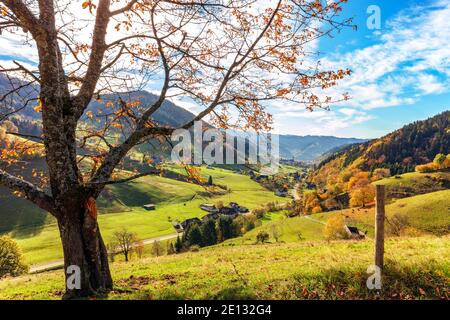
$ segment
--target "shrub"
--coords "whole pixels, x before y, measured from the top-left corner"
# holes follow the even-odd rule
[[[167,246],[167,255],[172,255],[176,253],[176,250],[174,244],[171,242],[169,242]]]
[[[433,163],[437,164],[439,167],[443,165],[443,164],[446,159],[446,155],[441,153],[440,153],[436,155],[433,161]]]
[[[116,252],[117,248],[117,244],[112,242],[111,242],[106,245],[106,246],[108,257],[110,262],[114,262],[115,260]]]
[[[247,232],[254,229],[260,222],[258,221],[256,216],[252,214],[249,214],[241,217],[245,218],[244,219],[244,228],[245,232]]]
[[[410,226],[406,226],[408,227],[403,228],[401,232],[401,236],[410,237],[417,237],[422,236],[425,234],[422,231]]]
[[[345,229],[345,222],[343,217],[339,215],[337,215],[328,219],[328,220],[324,228],[324,235],[327,240],[333,240],[346,239],[349,237]]]
[[[22,254],[20,248],[14,240],[7,236],[0,236],[0,278],[8,276],[18,276],[27,272],[29,267],[24,263]]]
[[[274,212],[278,211],[278,204],[275,202],[270,202],[266,203],[265,207],[267,212]]]
[[[190,245],[189,251],[194,252],[199,252],[200,250],[200,246],[196,245],[192,245],[191,247]]]
[[[432,162],[425,164],[416,166],[416,171],[419,172],[423,173],[435,171],[441,169],[445,169],[450,167],[450,154],[447,155],[440,153],[438,154],[437,154]]]
[[[256,239],[257,243],[264,243],[268,241],[270,236],[269,235],[268,233],[264,231],[261,231],[257,234]]]
[[[399,236],[401,236],[405,228],[409,227],[409,225],[410,225],[408,216],[395,213],[391,218],[387,219],[387,231],[388,235]]]
[[[243,234],[253,229],[258,225],[260,224],[260,222],[257,218],[255,214],[251,214],[241,215],[235,218],[233,222],[233,223],[235,227],[235,231],[236,235]]]
[[[256,208],[252,210],[252,213],[259,219],[263,218],[264,216],[267,212],[268,211],[264,208],[260,207],[261,208]]]
[[[222,209],[224,206],[223,202],[222,201],[218,201],[215,203],[215,207],[218,209]]]
[[[162,255],[164,254],[164,250],[160,242],[155,240],[152,246],[152,254],[157,257]]]
[[[311,211],[313,214],[322,212],[322,210],[321,206],[315,206]]]
[[[435,171],[439,169],[439,165],[433,162],[429,163],[423,165],[420,165],[416,166],[416,171],[422,173],[431,172]]]
[[[281,235],[282,237],[282,232],[279,227],[275,226],[277,225],[272,225],[271,230],[272,235],[276,242],[279,242]]]
[[[373,171],[371,180],[374,181],[380,180],[381,179],[390,177],[390,170],[386,168],[378,168]]]
[[[139,259],[141,259],[143,257],[145,246],[143,241],[138,239],[134,246],[134,250]]]

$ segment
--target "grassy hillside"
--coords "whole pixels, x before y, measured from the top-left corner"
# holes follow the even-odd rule
[[[222,201],[226,204],[232,201],[237,202],[251,209],[269,201],[285,201],[285,199],[277,197],[271,192],[266,190],[248,177],[222,169],[211,169],[203,168],[202,174],[213,177],[214,183],[221,184],[228,186],[229,190],[213,196],[205,192],[203,188],[197,185],[165,178],[152,176],[141,178],[135,181],[122,185],[111,187],[110,191],[127,207],[126,211],[99,215],[99,222],[104,238],[109,242],[114,231],[124,228],[136,233],[140,238],[145,239],[173,233],[176,232],[170,222],[176,220],[180,221],[193,217],[202,217],[206,213],[198,208],[201,203],[208,202]],[[54,222],[42,226],[33,234],[11,233],[17,241],[22,249],[29,264],[36,264],[62,258],[62,251],[56,223]],[[141,206],[150,203],[156,203],[156,211],[147,211]],[[105,205],[102,199],[99,205]]]
[[[449,299],[450,255],[450,238],[423,237],[414,238],[389,239],[386,243],[386,263],[383,281],[383,288],[380,292],[368,290],[366,286],[367,275],[366,270],[373,262],[373,245],[371,241],[352,242],[312,242],[243,246],[221,246],[204,249],[199,252],[193,252],[176,255],[134,260],[129,263],[117,262],[112,265],[115,288],[108,298],[113,299],[290,299]],[[63,274],[60,270],[45,273],[0,281],[0,299],[60,299],[63,291]]]
[[[167,203],[174,203],[186,201],[196,195],[204,192],[204,189],[199,186],[157,176],[145,177],[128,183],[108,186],[104,190],[98,200],[98,207],[101,214],[110,213],[118,213],[132,211],[132,207],[140,207],[145,204],[152,203],[156,204]],[[31,203],[23,199],[19,199],[11,194],[6,188],[0,188],[0,199],[1,203],[0,212],[0,233],[5,232],[9,232],[14,235],[21,236],[31,236],[39,232],[46,224],[55,222],[51,215],[47,214]]]
[[[412,227],[421,232],[438,235],[448,234],[450,231],[450,210],[449,206],[450,190],[444,190],[427,194],[396,200],[392,203],[386,206],[386,214],[388,219],[395,214],[398,214],[407,216]],[[316,219],[324,222],[333,215],[343,215],[348,224],[357,226],[363,230],[367,230],[369,235],[373,235],[374,229],[374,208],[369,208],[363,209],[349,209],[316,214],[311,216]]]
[[[374,233],[374,224],[375,208],[368,208],[348,209],[321,213],[305,216],[290,218],[285,218],[282,213],[276,214],[266,221],[263,225],[252,230],[239,238],[228,240],[224,245],[233,244],[241,245],[255,243],[257,234],[262,231],[268,232],[269,236],[269,243],[275,243],[274,233],[279,235],[279,241],[288,243],[293,242],[323,240],[323,229],[324,225],[330,217],[337,215],[342,215],[348,225],[357,227],[363,231],[367,231],[369,237],[373,237]],[[386,213],[388,219],[395,214],[404,215],[408,217],[411,226],[420,233],[442,236],[450,233],[450,211],[448,199],[450,199],[450,190],[436,192],[397,200],[386,206]]]
[[[287,218],[279,214],[276,218],[269,221],[245,234],[244,236],[226,241],[223,245],[233,244],[242,245],[246,244],[251,245],[255,244],[257,234],[262,231],[266,232],[270,235],[269,243],[275,243],[274,233],[279,234],[279,242],[284,242],[288,243],[302,241],[309,241],[322,240],[324,239],[322,231],[323,227],[321,223],[316,222],[307,217],[301,217]]]
[[[450,188],[450,172],[441,172],[425,173],[413,172],[384,179],[374,182],[377,184],[385,185],[388,199],[397,198],[403,198],[421,194],[425,194]]]

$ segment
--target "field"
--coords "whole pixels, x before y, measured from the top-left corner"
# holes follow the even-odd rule
[[[403,215],[407,216],[412,227],[423,233],[438,235],[444,235],[449,233],[450,229],[450,210],[449,206],[450,190],[444,190],[397,200],[386,206],[387,220],[395,214]],[[368,231],[368,236],[373,236],[374,230],[374,207],[370,208],[348,209],[311,215],[311,217],[324,222],[334,215],[343,215],[348,224],[355,226],[364,231]]]
[[[274,232],[278,233],[279,237],[278,241],[288,243],[307,240],[308,241],[322,240],[324,239],[322,230],[323,226],[322,224],[312,220],[308,217],[301,217],[287,218],[280,214],[272,214],[275,216],[270,220],[266,221],[263,225],[252,230],[241,237],[229,240],[224,244],[249,245],[253,245],[256,241],[256,237],[259,232],[264,231],[268,233],[270,237],[268,241],[270,243],[275,243]]]
[[[382,180],[392,190],[398,190],[406,180],[416,190],[432,180],[431,193],[390,200],[386,208],[388,220],[396,213],[407,215],[412,227],[421,232],[419,237],[388,238],[386,242],[386,265],[383,282],[385,288],[378,292],[366,289],[367,269],[373,258],[374,207],[349,209],[292,218],[287,218],[284,211],[268,213],[261,219],[262,225],[239,237],[199,251],[153,258],[147,245],[143,259],[134,258],[127,264],[120,257],[111,265],[116,287],[107,299],[381,299],[448,299],[450,271],[449,204],[450,190],[440,190],[435,179],[413,173]],[[98,202],[101,213],[99,223],[107,243],[115,230],[126,228],[145,239],[174,233],[172,221],[205,215],[198,207],[201,203],[221,201],[226,204],[232,200],[251,209],[271,201],[285,202],[289,199],[277,197],[246,176],[225,169],[202,167],[201,173],[205,179],[212,177],[214,183],[227,187],[211,194],[198,185],[158,176],[149,176],[121,185],[109,186]],[[26,232],[19,228],[10,233],[20,245],[29,264],[37,264],[63,258],[57,227],[54,221],[43,215],[46,220],[38,227],[29,226]],[[60,299],[63,292],[63,275],[61,270],[57,270],[0,281],[0,299]],[[369,235],[366,241],[341,241],[329,242],[324,240],[323,226],[332,215],[343,215],[348,225],[356,226]],[[270,236],[268,244],[256,244],[256,234],[265,230]],[[141,207],[149,202],[156,205],[156,211],[147,211]],[[169,165],[169,170],[183,174],[183,169]]]
[[[99,217],[99,222],[103,235],[108,243],[114,231],[124,228],[136,233],[141,239],[145,239],[175,233],[171,221],[181,221],[191,217],[200,217],[206,214],[197,207],[202,203],[221,201],[226,204],[232,201],[251,208],[270,201],[286,201],[285,199],[277,197],[271,192],[266,190],[246,176],[236,174],[224,169],[213,169],[203,168],[201,173],[207,177],[212,176],[215,183],[226,185],[229,189],[216,195],[208,194],[205,189],[197,185],[157,176],[144,177],[135,181],[109,188],[109,193],[113,201],[109,202],[104,198],[99,201],[99,207],[102,214]],[[59,235],[55,221],[51,219],[45,224],[41,225],[32,232],[10,232],[23,250],[26,260],[30,264],[37,264],[62,258],[62,252]],[[141,206],[150,203],[156,204],[156,211],[147,211]],[[123,208],[123,212],[108,213],[118,208]],[[114,206],[109,205],[113,202]]]
[[[399,238],[386,241],[386,263],[383,281],[383,289],[379,291],[371,291],[366,288],[367,267],[373,263],[373,241],[313,242],[302,242],[283,244],[249,245],[245,246],[225,245],[208,248],[195,252],[132,261],[128,263],[117,262],[112,265],[115,288],[108,298],[113,299],[368,299],[449,299],[450,255],[450,237]],[[63,291],[63,275],[61,271],[53,271],[40,274],[20,277],[0,281],[0,299],[60,299]]]
[[[269,242],[275,243],[274,232],[279,236],[278,242],[290,242],[324,240],[323,229],[324,225],[330,217],[337,215],[342,215],[348,225],[357,227],[363,232],[367,231],[368,237],[373,237],[374,233],[374,220],[375,210],[373,206],[368,208],[361,208],[349,209],[327,212],[292,218],[287,218],[281,213],[272,213],[267,220],[263,220],[263,225],[252,230],[239,238],[229,240],[226,242],[239,245],[246,244],[254,244],[256,241],[256,235],[262,231],[266,231],[270,235]],[[404,215],[408,217],[410,225],[416,230],[416,233],[434,235],[440,236],[448,234],[450,230],[450,210],[449,206],[450,190],[446,190],[397,200],[386,206],[386,212],[388,220],[395,214]]]

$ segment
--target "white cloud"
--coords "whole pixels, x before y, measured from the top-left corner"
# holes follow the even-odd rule
[[[349,67],[353,72],[352,76],[338,87],[333,89],[349,92],[352,98],[348,105],[365,109],[388,107],[412,103],[422,95],[439,93],[450,90],[449,82],[450,72],[450,3],[442,1],[432,6],[426,7],[414,7],[399,13],[397,17],[387,23],[388,29],[380,34],[377,44],[336,57],[325,59],[323,65],[332,68]],[[413,87],[417,92],[410,92]]]
[[[417,87],[422,93],[427,94],[435,94],[443,92],[446,89],[444,84],[437,79],[437,77],[429,74],[420,74],[418,77]]]
[[[358,123],[364,123],[375,118],[371,114],[373,109],[401,106],[417,103],[423,96],[450,92],[450,1],[436,1],[430,6],[416,6],[402,11],[386,24],[386,28],[377,34],[373,33],[375,44],[343,54],[329,56],[322,60],[322,67],[329,69],[350,68],[353,72],[351,76],[326,92],[326,95],[337,96],[345,91],[351,95],[351,100],[340,103],[332,107],[332,111],[327,113],[317,112],[317,116],[308,115],[293,104],[279,104],[274,106],[280,113],[280,117],[275,117],[286,130],[298,130],[292,119],[296,119],[301,129],[298,134],[333,134]]]

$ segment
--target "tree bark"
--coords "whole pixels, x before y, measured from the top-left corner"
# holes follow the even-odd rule
[[[58,222],[64,253],[64,265],[66,281],[66,291],[63,299],[74,299],[87,297],[100,294],[105,294],[112,289],[113,284],[108,261],[107,251],[100,233],[99,227],[96,218],[92,217],[86,209],[80,205],[84,201],[76,201],[72,207],[66,206],[62,211]],[[74,276],[79,277],[78,284],[75,280]]]

